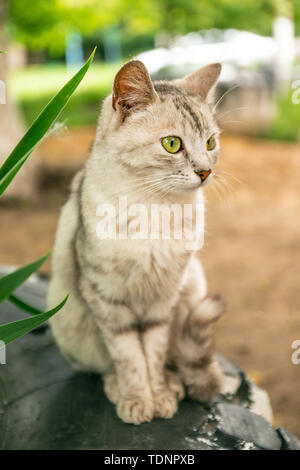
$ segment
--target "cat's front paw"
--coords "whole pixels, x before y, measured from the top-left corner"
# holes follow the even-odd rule
[[[163,391],[154,392],[153,396],[154,402],[154,416],[158,418],[171,419],[178,410],[178,401],[173,391],[167,389]]]
[[[120,418],[126,423],[139,424],[151,421],[154,416],[154,406],[153,402],[151,398],[136,397],[128,399],[122,397],[117,404],[117,413]]]

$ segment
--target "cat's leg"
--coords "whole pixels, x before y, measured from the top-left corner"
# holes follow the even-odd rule
[[[139,424],[143,422],[150,421],[153,417],[153,403],[151,390],[148,379],[147,367],[136,324],[130,321],[120,327],[116,326],[112,327],[106,323],[104,326],[101,320],[101,327],[105,338],[106,344],[112,358],[117,375],[112,374],[104,377],[105,383],[105,389],[109,399],[117,404],[117,415],[124,421],[130,423]],[[117,315],[124,318],[128,313],[125,307],[119,307]]]
[[[198,260],[194,259],[188,268],[187,277],[181,292],[180,298],[174,310],[174,320],[172,324],[168,357],[168,361],[176,366],[178,375],[184,383],[187,390],[188,395],[201,401],[208,401],[221,390],[223,379],[223,373],[215,357],[214,342],[214,329],[216,321],[225,311],[224,301],[219,297],[207,297],[205,280],[202,268]]]
[[[215,355],[214,336],[215,323],[220,316],[225,312],[225,306],[223,300],[217,297],[207,297],[200,302],[197,308],[192,309],[184,324],[179,343],[179,347],[182,348],[182,353],[177,360],[177,365],[181,376],[186,386],[188,395],[193,398],[202,401],[208,401],[221,391],[223,380],[223,373]]]
[[[114,326],[101,320],[101,327],[105,338],[106,344],[112,358],[116,372],[116,376],[112,375],[105,378],[108,397],[117,404],[117,415],[124,421],[130,423],[139,424],[143,422],[150,421],[153,417],[153,403],[152,394],[148,378],[147,366],[138,331],[137,325],[132,316],[131,312],[123,306],[114,307],[115,320],[122,318],[123,323],[120,327],[116,320]],[[118,393],[116,387],[116,383],[115,376],[117,380]],[[125,317],[127,317],[127,322],[123,322]]]
[[[184,393],[183,388],[179,380],[173,376],[171,372],[167,373],[166,368],[166,358],[169,339],[170,321],[172,302],[159,303],[149,309],[142,325],[142,331],[141,335],[147,363],[150,383],[153,395],[154,405],[154,414],[156,417],[171,418],[176,412],[178,408],[178,400],[182,398]]]
[[[166,352],[168,344],[169,322],[167,318],[164,322],[161,318],[162,309],[157,310],[160,311],[160,320],[153,318],[143,323],[140,339],[141,339],[146,360],[146,364],[154,405],[154,416],[166,418],[171,418],[177,410],[177,402],[183,398],[184,394],[184,390],[180,380],[173,372],[165,370]],[[108,398],[118,406],[120,418],[128,421],[128,417],[124,417],[121,408],[125,406],[118,403],[122,401],[122,395],[125,395],[125,387],[121,382],[125,371],[121,360],[119,372],[111,371],[103,375],[104,385],[104,389]],[[121,334],[122,340],[126,342],[124,348],[133,347],[134,343],[131,328],[135,331],[136,325],[134,321],[127,325],[123,324],[119,329],[115,329],[113,336]],[[132,383],[135,383],[135,390],[141,384],[141,380],[137,376],[138,370],[136,362],[131,372],[129,363],[126,367],[126,375],[131,376]],[[137,360],[138,356],[134,347],[133,357]],[[120,362],[120,355],[117,353],[117,361]],[[116,337],[112,340],[116,343],[118,340]],[[147,393],[142,391],[142,394],[146,397]],[[168,315],[170,311],[170,307],[168,304]],[[106,334],[111,337],[111,332]],[[118,363],[115,363],[117,368]]]
[[[93,313],[93,316],[101,332],[105,343],[111,357],[116,374],[118,389],[118,394],[115,385],[115,381],[114,376],[104,375],[105,389],[110,400],[116,402],[118,416],[125,422],[137,424],[149,421],[153,418],[154,409],[151,389],[148,377],[147,365],[139,333],[139,330],[135,315],[130,308],[121,302],[112,302],[104,297],[94,284],[86,277],[83,274],[80,281],[80,290]]]

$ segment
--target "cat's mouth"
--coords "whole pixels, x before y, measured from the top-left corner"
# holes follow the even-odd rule
[[[214,174],[213,170],[211,169],[207,170],[203,170],[195,171],[195,173],[199,178],[200,179],[198,185],[197,183],[197,187],[203,187],[210,183],[213,178]]]
[[[193,181],[189,182],[187,188],[186,186],[186,190],[193,191],[206,186],[212,181],[214,174],[212,171],[211,173],[208,177],[203,180],[202,181],[200,177],[198,180],[199,181]]]

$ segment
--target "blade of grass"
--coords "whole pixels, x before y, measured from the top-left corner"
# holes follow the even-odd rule
[[[10,296],[14,290],[18,287],[36,271],[37,271],[44,262],[48,258],[49,254],[48,254],[32,263],[20,268],[17,270],[7,275],[0,278],[0,302],[1,302]]]
[[[28,318],[8,323],[0,326],[0,338],[6,345],[15,340],[28,333],[32,330],[39,326],[57,312],[63,307],[67,300],[68,296],[56,307],[46,312],[41,313]]]
[[[95,53],[95,49],[87,61],[83,66],[74,76],[58,93],[48,104],[41,113],[20,141],[6,160],[0,169],[0,196],[1,196],[19,170],[54,122],[84,77],[93,59]]]
[[[11,294],[8,298],[8,300],[19,308],[28,313],[32,315],[38,315],[42,313],[42,311],[35,308],[26,303],[14,295]]]

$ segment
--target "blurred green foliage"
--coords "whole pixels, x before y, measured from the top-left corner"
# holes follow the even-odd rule
[[[12,39],[17,39],[32,51],[46,51],[54,58],[61,58],[64,54],[66,35],[74,28],[80,31],[85,39],[85,46],[90,50],[90,45],[101,44],[98,48],[98,58],[103,40],[103,36],[110,27],[119,28],[124,57],[130,57],[137,53],[154,47],[154,38],[157,32],[166,32],[172,35],[181,34],[202,29],[217,28],[232,28],[245,29],[262,34],[272,34],[272,22],[276,14],[294,15],[296,32],[300,35],[300,0],[202,0],[102,0],[35,0],[33,8],[32,0],[9,0],[8,30]],[[30,67],[26,70],[15,73],[10,82],[12,95],[20,101],[27,124],[31,124],[41,108],[47,103],[54,91],[54,84],[61,85],[65,76],[65,67],[58,65],[47,67]],[[94,64],[85,83],[70,102],[68,113],[62,113],[61,118],[69,126],[89,125],[95,123],[99,112],[99,103],[111,90],[114,75],[120,64],[99,64]],[[299,107],[292,104],[290,97],[281,97],[278,101],[277,114],[266,136],[277,139],[299,139]]]
[[[39,113],[40,109],[44,107],[55,92],[66,80],[66,69],[64,65],[57,64],[49,66],[30,66],[23,70],[16,71],[10,76],[9,83],[9,91],[13,98],[19,102],[24,113],[26,124],[31,125]],[[100,104],[103,98],[111,92],[114,77],[121,64],[117,63],[111,64],[98,63],[94,63],[88,74],[75,95],[70,100],[67,110],[61,111],[60,120],[68,126],[95,125],[99,114]]]
[[[94,56],[95,49],[88,60],[76,74],[72,77],[50,101],[7,158],[2,165],[0,169],[0,197],[2,195],[33,151],[49,130],[81,82],[90,66]],[[0,303],[5,300],[9,300],[23,310],[32,315],[32,317],[0,325],[0,340],[6,345],[15,340],[28,333],[46,321],[63,307],[67,300],[68,296],[58,305],[54,308],[46,312],[42,312],[29,305],[14,295],[14,291],[24,283],[33,273],[37,271],[48,257],[49,254],[0,278]]]
[[[291,92],[287,94],[280,96],[277,100],[276,113],[272,122],[268,130],[263,133],[262,137],[268,138],[273,140],[290,141],[300,141],[300,103],[298,104],[293,103],[292,97],[294,90],[291,90]]]
[[[98,16],[93,14],[94,1],[84,0],[79,1],[65,0],[34,0],[34,4],[31,0],[10,0],[9,4],[8,25],[11,38],[23,43],[28,49],[33,51],[46,49],[50,54],[54,55],[64,50],[66,36],[71,28],[77,28],[84,35],[88,35],[97,28],[102,26]],[[108,19],[104,14],[102,20],[104,25]]]
[[[101,0],[34,0],[10,0],[9,21],[9,30],[12,37],[22,42],[31,50],[46,50],[53,56],[60,56],[64,50],[66,36],[71,29],[75,28],[79,30],[84,37],[97,37],[101,43],[103,31],[110,27],[119,27],[124,44],[130,37],[131,45],[125,49],[125,55],[137,53],[141,47],[141,40],[145,42],[145,49],[149,47],[151,40],[157,32],[164,31],[173,34],[180,34],[210,28],[230,28],[245,29],[262,34],[271,34],[272,28],[272,21],[277,13],[294,14],[297,34],[300,34],[300,0],[294,0],[215,0]]]

